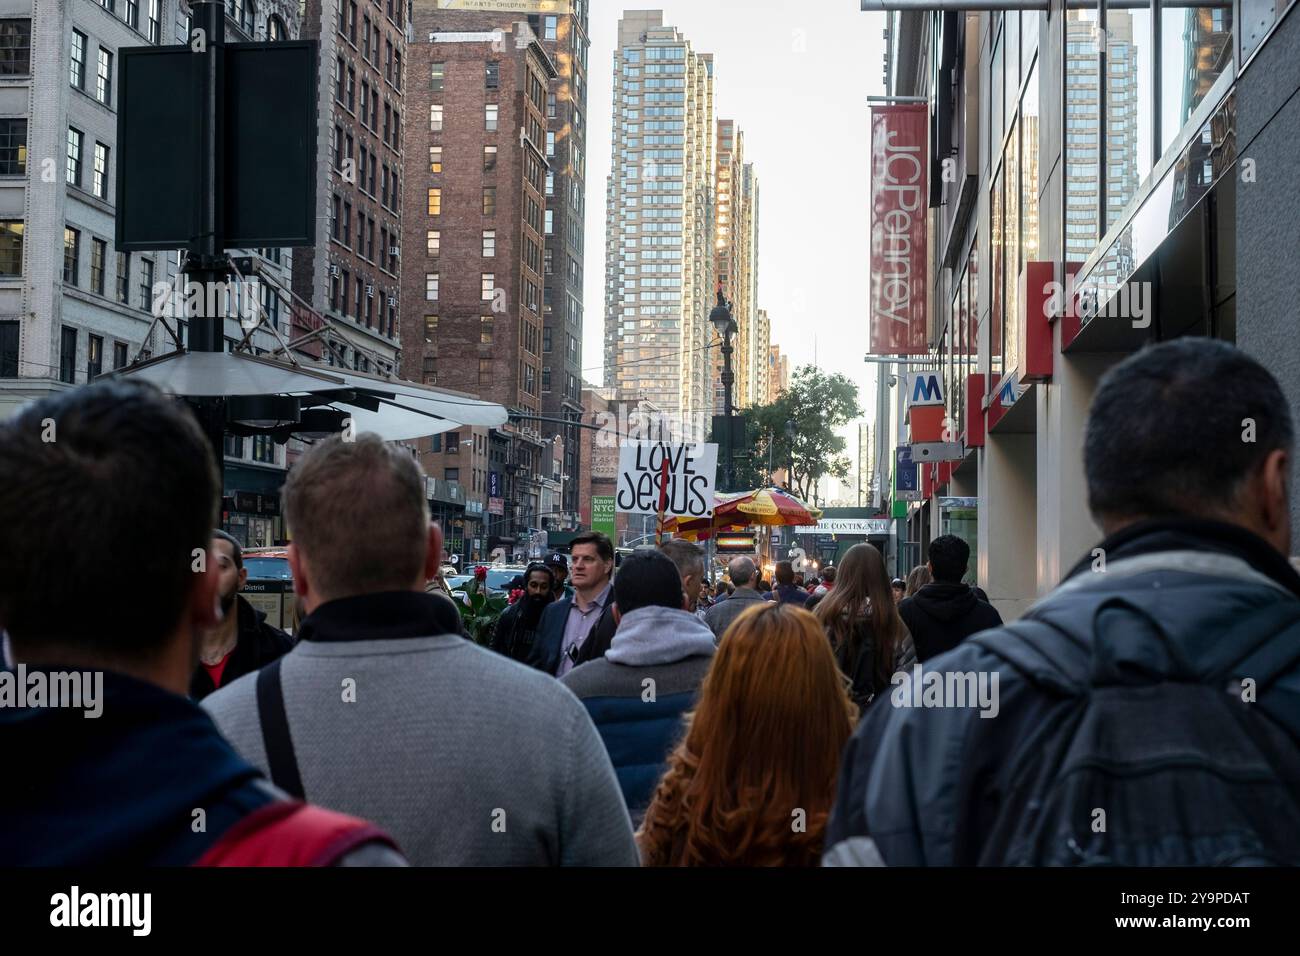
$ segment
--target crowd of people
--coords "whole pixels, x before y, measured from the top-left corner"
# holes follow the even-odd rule
[[[145,385],[107,380],[36,403],[0,426],[0,617],[7,668],[46,673],[102,671],[105,700],[97,718],[56,707],[0,707],[0,745],[25,775],[0,798],[0,865],[787,865],[1298,862],[1294,817],[1300,773],[1300,577],[1289,562],[1291,422],[1284,395],[1262,367],[1228,345],[1189,338],[1146,349],[1115,367],[1097,388],[1084,451],[1090,506],[1106,537],[1056,588],[1011,625],[970,583],[970,546],[951,534],[930,540],[925,564],[892,581],[880,550],[862,542],[806,583],[780,561],[769,586],[751,557],[732,558],[723,584],[711,587],[703,549],[679,538],[633,552],[619,566],[605,534],[579,533],[568,553],[529,564],[485,647],[466,639],[448,595],[428,590],[444,551],[410,453],[369,434],[316,442],[292,467],[283,494],[294,588],[304,616],[293,638],[271,627],[238,593],[246,577],[239,542],[214,528],[221,486],[207,441],[184,406]],[[979,686],[979,707],[931,692],[924,670]],[[1096,830],[1094,808],[1110,807],[1110,829]],[[1231,441],[1249,418],[1253,441]]]

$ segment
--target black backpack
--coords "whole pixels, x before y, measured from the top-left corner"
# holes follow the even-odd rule
[[[1300,865],[1300,744],[1266,713],[1262,700],[1271,682],[1300,663],[1294,601],[1243,620],[1240,631],[1222,637],[1251,649],[1225,673],[1180,681],[1147,679],[1127,673],[1122,684],[1092,682],[1093,646],[1043,621],[1023,620],[970,639],[1000,658],[1056,701],[1055,718],[1036,728],[1013,755],[995,826],[982,844],[980,865],[1161,866]],[[1112,625],[1153,627],[1164,640],[1157,621],[1129,602],[1118,597],[1096,609],[1094,628]],[[1242,677],[1256,680],[1256,702],[1243,701]],[[1272,638],[1260,642],[1265,627]]]

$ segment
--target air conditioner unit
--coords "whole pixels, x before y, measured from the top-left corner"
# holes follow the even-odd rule
[[[341,274],[337,264],[331,263],[329,267],[329,275],[332,277],[337,277]]]
[[[374,296],[374,286],[368,283],[365,288],[367,297],[372,299]]]
[[[397,256],[399,253],[399,246],[389,246],[389,256]]]

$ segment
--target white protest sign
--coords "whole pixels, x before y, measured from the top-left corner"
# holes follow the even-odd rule
[[[620,444],[619,471],[616,488],[616,511],[627,514],[657,515],[658,511],[664,460],[668,462],[667,500],[664,515],[691,518],[711,517],[716,480],[718,445],[710,443],[684,443],[645,442]]]

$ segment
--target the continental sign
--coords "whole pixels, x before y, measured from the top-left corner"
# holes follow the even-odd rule
[[[569,14],[572,9],[572,0],[434,0],[434,5],[437,9],[536,14],[555,14],[562,15]]]

